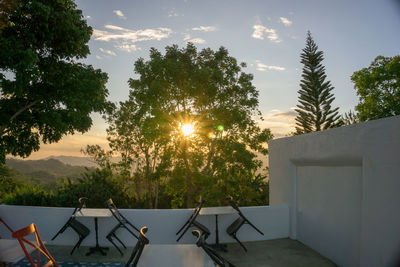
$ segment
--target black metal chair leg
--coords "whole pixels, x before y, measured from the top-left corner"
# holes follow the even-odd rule
[[[130,257],[128,261],[125,266],[126,267],[130,266],[130,265],[132,262],[138,251],[139,247],[139,241],[134,248]]]
[[[73,248],[70,253],[70,255],[72,255],[75,249],[79,247],[84,238],[80,238],[78,242],[77,242]]]
[[[68,226],[67,225],[66,223],[56,234],[51,240],[54,240],[57,236],[65,231]]]
[[[179,230],[176,234],[177,235],[184,229],[189,222],[188,220]]]
[[[207,255],[212,259],[215,264],[219,266],[224,267],[224,266],[221,260],[216,254],[213,250],[205,246],[203,248]]]
[[[120,252],[121,256],[125,255],[123,253],[118,246],[115,246],[118,251]]]
[[[131,223],[128,221],[125,222],[128,224],[137,231],[140,232],[140,230]],[[128,229],[128,228],[127,227],[127,229]],[[136,236],[136,235],[135,234],[135,236]]]
[[[178,238],[176,241],[176,242],[180,242],[179,241],[187,231],[189,227],[187,227]]]
[[[261,234],[264,235],[264,233],[260,231],[257,227],[250,222],[248,221],[246,221],[246,223],[253,227],[253,228]]]
[[[247,253],[247,249],[244,245],[236,236],[237,235],[232,235],[232,236],[240,245]]]
[[[119,239],[115,233],[112,235],[119,241],[122,246],[126,249],[126,247],[123,242]]]
[[[120,252],[121,256],[123,256],[123,253],[119,248],[114,242],[115,241],[113,241],[111,236],[109,236],[105,237],[109,240],[107,241],[110,241],[116,249]]]
[[[140,257],[143,251],[144,247],[142,245],[139,249],[139,250],[135,258],[133,263],[133,267],[136,267]]]
[[[54,237],[50,240],[54,240],[61,232],[61,230],[57,232],[55,236],[52,236]]]
[[[134,236],[136,236],[134,237],[138,239],[138,236],[127,227],[123,225],[121,226],[123,227]]]

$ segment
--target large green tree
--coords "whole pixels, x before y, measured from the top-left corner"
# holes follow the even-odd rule
[[[31,1],[15,1],[13,5],[1,5],[0,64],[0,162],[4,162],[6,154],[26,156],[40,148],[40,141],[47,143],[55,142],[61,139],[63,135],[87,131],[92,123],[90,112],[104,112],[110,105],[106,99],[108,92],[105,86],[108,78],[106,73],[87,65],[77,62],[89,54],[88,42],[92,33],[92,28],[88,26],[73,0],[33,0]]]
[[[252,83],[253,76],[242,71],[245,64],[238,64],[237,60],[229,55],[227,50],[222,47],[215,51],[209,48],[198,51],[194,45],[190,43],[183,49],[175,45],[166,47],[165,55],[155,49],[150,49],[150,60],[139,59],[135,63],[135,72],[137,77],[129,80],[131,89],[128,101],[123,102],[108,118],[110,125],[108,136],[111,149],[123,156],[119,165],[130,178],[138,194],[145,191],[155,205],[157,201],[158,191],[160,187],[171,197],[173,207],[192,207],[195,199],[201,196],[208,200],[208,204],[219,205],[229,193],[249,204],[254,199],[260,199],[269,192],[264,180],[265,175],[257,175],[256,171],[260,170],[262,162],[257,156],[267,154],[266,142],[273,137],[268,129],[261,130],[255,119],[260,118],[258,107],[258,92]],[[195,132],[190,133],[183,131],[189,124]]]
[[[369,67],[357,71],[352,75],[351,80],[353,81],[359,97],[359,103],[355,108],[361,121],[371,120],[391,116],[400,115],[400,56],[389,57],[377,56]]]
[[[335,98],[331,92],[334,88],[328,80],[326,80],[325,68],[322,64],[323,58],[323,52],[318,50],[318,47],[312,37],[310,32],[307,32],[306,47],[302,50],[301,57],[301,63],[304,65],[303,68],[302,78],[300,84],[301,89],[298,91],[299,95],[299,103],[296,109],[297,113],[296,122],[296,130],[295,134],[301,134],[316,131],[324,130],[330,128],[339,126],[341,122],[338,113],[338,108],[332,108],[331,104]]]

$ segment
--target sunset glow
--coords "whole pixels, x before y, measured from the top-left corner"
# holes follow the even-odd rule
[[[182,132],[185,137],[191,136],[194,132],[194,123],[195,125],[194,121],[192,124],[184,124],[181,126],[181,130]]]

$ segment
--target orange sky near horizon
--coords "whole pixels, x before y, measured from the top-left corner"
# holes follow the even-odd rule
[[[34,152],[28,157],[25,159],[34,160],[41,159],[53,156],[72,156],[81,157],[86,156],[80,151],[88,145],[98,145],[107,150],[108,148],[108,143],[106,139],[106,132],[107,124],[101,119],[98,118],[94,120],[94,125],[91,130],[84,134],[76,133],[78,134],[64,136],[58,143],[46,144],[41,144],[39,151]],[[271,110],[264,116],[264,121],[259,122],[260,128],[269,128],[274,135],[274,138],[278,138],[283,137],[293,131],[295,123],[294,119],[296,114],[292,107],[292,110],[288,112],[282,112],[279,110]]]

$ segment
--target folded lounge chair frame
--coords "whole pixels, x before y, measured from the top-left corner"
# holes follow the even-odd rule
[[[148,229],[146,226],[145,226],[140,229],[139,234],[138,240],[127,263],[125,267],[129,267],[132,264],[133,267],[136,267],[138,263],[140,257],[146,244],[149,244],[149,240],[145,235]]]
[[[203,233],[198,230],[193,230],[192,233],[197,239],[196,244],[197,246],[202,248],[208,256],[212,259],[216,266],[225,267],[235,267],[235,265],[234,265],[226,259],[217,253],[210,245],[206,243],[204,233]]]
[[[126,248],[125,244],[117,237],[116,232],[119,228],[124,228],[132,235],[136,238],[138,239],[138,236],[132,231],[134,230],[138,232],[140,232],[140,230],[135,226],[127,219],[120,213],[116,206],[113,202],[111,198],[110,199],[106,201],[106,205],[109,209],[114,217],[118,222],[118,223],[106,236],[106,237],[123,256],[123,252],[121,250],[114,241],[114,237],[124,248]]]
[[[254,228],[254,229],[262,235],[264,235],[264,233],[262,232],[246,218],[234,201],[232,197],[227,197],[227,199],[232,207],[236,210],[237,210],[240,217],[233,222],[226,230],[227,234],[234,238],[247,253],[247,250],[243,243],[237,238],[237,233],[241,227],[245,224],[247,224]]]
[[[176,234],[177,236],[180,232],[181,233],[179,237],[178,237],[176,241],[179,242],[179,241],[187,231],[190,227],[195,227],[199,229],[205,236],[206,239],[210,234],[210,232],[208,228],[202,224],[197,221],[196,220],[197,216],[198,216],[203,205],[205,201],[201,199],[199,203],[192,214],[182,227],[180,228]]]
[[[74,210],[71,216],[68,220],[63,226],[55,235],[51,240],[54,240],[59,234],[64,232],[68,227],[70,227],[79,235],[79,239],[78,241],[73,248],[70,253],[72,255],[75,249],[80,247],[81,244],[84,239],[89,235],[90,231],[85,225],[80,222],[73,216],[75,213],[80,211],[81,209],[86,207],[86,202],[87,198],[83,197],[79,199],[79,203],[75,209]]]

